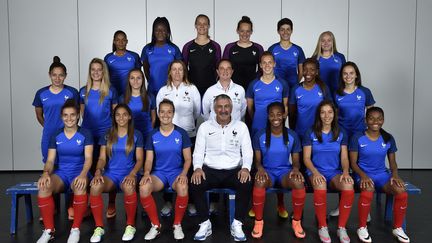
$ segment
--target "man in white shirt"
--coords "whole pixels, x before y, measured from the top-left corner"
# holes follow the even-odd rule
[[[216,119],[211,119],[201,124],[197,133],[193,158],[194,173],[191,178],[191,183],[190,187],[192,198],[195,203],[200,219],[200,228],[195,235],[194,240],[204,241],[212,233],[211,228],[211,223],[208,216],[208,206],[206,198],[206,191],[213,188],[229,188],[236,190],[235,209],[235,216],[231,226],[231,233],[234,237],[234,241],[246,241],[246,237],[242,229],[242,222],[245,218],[249,206],[249,202],[251,195],[252,185],[250,173],[253,156],[253,152],[249,132],[247,127],[243,122],[231,119],[232,102],[229,96],[225,94],[220,94],[214,100],[214,110],[216,114]]]

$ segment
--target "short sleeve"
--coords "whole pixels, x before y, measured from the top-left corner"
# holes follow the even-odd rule
[[[102,136],[98,139],[100,140],[98,141],[100,146],[106,146],[107,144],[107,140],[109,133],[109,131],[105,133],[106,134]]]
[[[134,65],[136,66],[134,67],[138,69],[141,68],[142,64],[140,58],[138,54],[134,52],[130,52],[133,57],[134,57],[135,61]]]
[[[118,98],[117,91],[113,88],[111,87],[110,89],[112,96],[111,104],[118,104]]]
[[[79,131],[84,137],[85,139],[84,144],[85,146],[89,145],[93,145],[94,144],[93,137],[90,131],[86,129],[82,128],[80,128]]]
[[[300,139],[297,134],[298,133],[296,133],[292,130],[287,128],[288,130],[288,134],[293,137],[293,144],[291,152],[294,153],[298,153],[302,151],[302,149]]]
[[[150,150],[152,151],[154,150],[153,143],[153,135],[155,134],[156,130],[155,130],[156,128],[150,132],[146,138],[144,149],[146,150]]]
[[[359,132],[355,134],[350,138],[348,149],[349,147],[349,151],[357,152],[358,150],[358,141],[359,139],[362,135],[362,133],[359,133]]]
[[[289,104],[294,105],[298,104],[297,103],[295,92],[299,86],[297,83],[290,91],[289,100]]]
[[[143,148],[144,146],[143,136],[141,132],[136,129],[135,129],[134,133],[136,137],[136,141],[135,146],[137,149],[138,147]]]
[[[142,63],[147,62],[148,62],[148,57],[147,53],[149,48],[150,48],[150,44],[146,44],[148,45],[145,45],[141,53],[141,58],[140,58]]]
[[[49,141],[48,148],[49,149],[56,149],[57,147],[56,142],[56,138],[58,134],[58,132],[57,132],[51,136]]]
[[[370,90],[370,89],[363,87],[361,87],[361,88],[365,94],[365,105],[367,106],[371,106],[375,104],[376,103]]]
[[[254,81],[250,83],[247,89],[246,94],[246,98],[249,98],[254,99],[254,88],[256,81],[255,79]]]
[[[182,149],[188,148],[192,146],[191,143],[190,139],[187,133],[184,129],[181,128],[176,126],[176,130],[177,130],[181,133],[182,137]]]
[[[261,130],[255,134],[252,140],[252,144],[253,150],[261,150],[260,145],[260,137],[261,137],[264,132],[265,134],[265,130]]]
[[[179,47],[174,44],[171,45],[174,47],[175,51],[174,59],[178,60],[182,60],[183,59],[182,54],[179,48]]]
[[[397,152],[397,148],[395,140],[393,136],[391,134],[390,136],[390,141],[389,139],[390,145],[390,147],[387,153],[390,154],[388,153],[393,153]]]
[[[34,98],[32,105],[35,107],[41,107],[43,106],[40,96],[41,91],[42,93],[42,89],[41,89],[37,91]]]
[[[303,137],[302,146],[312,146],[312,141],[311,137],[313,132],[311,129],[308,129]]]
[[[340,132],[342,136],[341,146],[342,145],[346,145],[347,147],[349,142],[348,140],[348,136],[346,132],[343,128],[340,128]]]
[[[306,59],[305,56],[304,52],[300,46],[297,46],[299,51],[298,58],[298,64],[303,64],[303,63],[305,60]]]
[[[290,95],[290,91],[289,86],[285,80],[281,79],[278,80],[282,83],[283,87],[283,92],[282,94],[283,98],[288,98]]]
[[[155,106],[156,101],[154,95],[150,93],[148,93],[148,98],[150,106],[150,110],[155,110],[156,108],[156,104]]]
[[[79,94],[79,103],[81,104],[85,104],[85,98],[86,90],[86,86],[85,86],[81,88]]]

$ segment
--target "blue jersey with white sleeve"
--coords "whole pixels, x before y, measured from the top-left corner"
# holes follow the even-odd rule
[[[273,54],[276,64],[275,70],[274,71],[276,76],[287,81],[290,87],[292,87],[298,83],[298,65],[302,64],[305,60],[305,55],[301,47],[293,43],[288,49],[284,49],[279,43],[275,43],[267,49]]]
[[[127,79],[129,71],[135,68],[141,68],[141,61],[139,56],[137,53],[127,50],[123,56],[118,56],[115,52],[109,53],[105,56],[104,60],[108,67],[110,76],[110,82],[116,90],[118,95],[122,95],[125,91],[126,85],[128,81]]]
[[[151,112],[155,110],[156,108],[155,103],[155,99],[152,94],[147,94],[148,103],[149,107],[148,107],[147,111],[143,111],[143,105],[142,101],[141,96],[136,96],[138,97],[131,96],[131,98],[128,104],[127,104],[131,110],[134,122],[135,129],[139,130],[142,134],[144,138],[145,139],[152,129]],[[118,99],[120,103],[124,103],[124,96],[122,96]]]
[[[150,134],[147,138],[145,146],[145,150],[150,150],[154,152],[154,156],[153,171],[164,171],[168,172],[178,170],[183,168],[184,159],[183,156],[183,149],[191,147],[191,142],[189,137],[186,131],[178,126],[174,125],[174,130],[168,136],[164,136],[160,131],[159,127],[152,130]]]
[[[332,94],[336,94],[335,93],[338,88],[338,86],[340,78],[340,71],[342,66],[346,61],[345,57],[342,53],[335,52],[334,54],[329,57],[322,57],[322,56],[318,59],[319,63],[319,71],[321,80],[323,80],[329,89],[331,93]]]

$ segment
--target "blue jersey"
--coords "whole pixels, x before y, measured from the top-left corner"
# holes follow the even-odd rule
[[[155,171],[167,171],[167,172],[183,168],[184,159],[183,156],[183,149],[191,147],[191,142],[189,137],[186,131],[178,126],[174,126],[174,129],[170,135],[166,136],[162,135],[159,127],[154,129],[147,138],[145,148],[145,150],[150,150],[154,152],[154,156],[153,169]]]
[[[115,52],[107,54],[104,59],[109,69],[110,78],[110,82],[116,90],[118,95],[122,95],[125,91],[126,85],[128,81],[127,79],[129,71],[135,68],[141,68],[141,63],[140,58],[138,54],[134,52],[126,50],[125,54],[122,56],[116,56]]]
[[[326,174],[336,170],[340,170],[341,166],[341,146],[343,145],[348,146],[348,138],[344,130],[340,129],[339,135],[335,141],[333,141],[333,135],[331,131],[327,134],[322,131],[322,142],[319,142],[318,139],[312,129],[309,129],[305,134],[302,142],[303,146],[311,146],[312,150],[311,159],[314,165],[320,173]]]
[[[375,141],[370,140],[363,131],[355,134],[351,137],[349,146],[349,150],[352,151],[358,152],[358,158],[357,163],[360,168],[367,174],[371,173],[374,174],[383,172],[387,171],[386,164],[385,166],[386,155],[391,153],[395,153],[397,150],[396,144],[394,139],[391,135],[389,140],[386,144],[382,136],[381,136]]]
[[[252,123],[252,134],[254,134],[266,126],[267,120],[267,107],[270,103],[275,102],[283,102],[283,98],[288,98],[289,94],[289,88],[285,80],[276,78],[270,83],[266,84],[261,79],[257,79],[252,82],[249,86],[246,93],[246,98],[254,99],[254,115]]]
[[[299,153],[301,150],[301,146],[300,141],[296,133],[292,130],[288,128],[283,128],[288,130],[288,143],[289,144],[285,145],[283,139],[283,135],[277,137],[271,134],[270,142],[270,146],[266,148],[266,133],[265,129],[260,130],[254,137],[253,142],[253,150],[261,152],[262,160],[262,164],[265,169],[277,169],[275,170],[287,169],[292,170],[292,164],[290,161],[290,153]]]
[[[49,149],[56,149],[56,156],[58,163],[58,169],[62,171],[66,171],[71,174],[78,173],[82,171],[85,160],[85,146],[89,145],[93,145],[93,138],[90,132],[83,128],[78,128],[77,132],[70,138],[67,138],[65,134],[63,129],[58,130],[51,138],[49,144]]]
[[[342,54],[337,52],[332,55],[332,56],[325,58],[321,56],[318,61],[319,61],[319,71],[321,80],[323,80],[329,89],[331,93],[331,94],[335,94],[336,90],[338,89],[340,77],[340,71],[342,66],[346,61],[345,56]]]
[[[292,105],[296,105],[297,109],[296,125],[295,130],[298,135],[302,138],[305,132],[313,125],[315,117],[315,113],[317,108],[319,104],[322,100],[332,100],[328,88],[324,86],[326,90],[323,92],[318,84],[315,84],[311,90],[306,90],[302,84],[297,84],[291,91],[289,99],[289,103]]]
[[[155,98],[160,88],[166,84],[168,76],[168,68],[170,63],[174,60],[181,60],[182,58],[181,52],[177,46],[171,43],[171,44],[166,43],[162,46],[152,46],[148,43],[143,49],[141,55],[141,60],[143,63],[148,62],[150,69],[150,80],[148,80],[148,92],[152,93]],[[188,70],[183,70],[186,72]]]
[[[364,131],[366,129],[365,118],[365,111],[366,107],[375,104],[375,101],[369,89],[361,86],[359,86],[353,93],[349,94],[344,92],[344,95],[335,94],[335,98],[334,100],[337,107],[338,107],[339,125],[345,129],[350,137],[355,133]]]
[[[80,103],[85,105],[84,113],[83,116],[82,127],[90,130],[94,137],[102,137],[111,126],[111,119],[112,105],[117,103],[117,94],[115,90],[111,87],[108,95],[104,99],[102,103],[99,103],[100,94],[100,90],[92,90],[91,88],[86,101],[86,85],[80,91]]]
[[[276,76],[287,81],[290,87],[292,87],[298,83],[298,65],[302,64],[305,60],[305,55],[301,47],[293,43],[288,49],[283,49],[280,43],[276,43],[270,46],[268,50],[273,54],[276,64],[275,70],[274,71]]]
[[[126,147],[127,143],[128,135],[122,137],[118,137],[116,143],[112,145],[112,155],[109,160],[105,168],[106,173],[110,174],[114,174],[123,175],[128,174],[132,170],[135,165],[135,152],[137,148],[143,148],[143,138],[141,133],[137,130],[134,131],[134,145],[131,151],[126,155]],[[108,133],[101,137],[99,141],[99,145],[106,146],[107,144]]]
[[[131,98],[128,104],[127,104],[131,110],[134,122],[135,129],[139,130],[142,134],[145,139],[151,130],[152,130],[151,111],[154,111],[156,108],[155,103],[155,99],[152,94],[148,94],[147,97],[149,106],[147,111],[143,111],[142,108],[143,108],[143,104],[140,96],[135,97],[131,95]],[[122,95],[119,99],[119,103],[124,103],[124,98]]]

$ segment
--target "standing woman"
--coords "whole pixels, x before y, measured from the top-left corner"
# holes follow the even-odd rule
[[[260,62],[260,58],[263,52],[263,47],[259,44],[255,43],[250,40],[253,30],[253,25],[249,17],[243,16],[241,20],[238,23],[237,28],[237,32],[239,36],[239,40],[226,45],[224,50],[223,57],[225,59],[229,59],[231,62],[235,71],[233,74],[232,79],[234,82],[240,85],[246,90],[248,89],[249,83],[257,78],[258,74],[258,66]]]
[[[291,20],[287,18],[284,18],[277,22],[277,30],[280,37],[280,42],[276,43],[269,47],[268,51],[272,53],[275,59],[276,64],[275,71],[276,76],[287,81],[290,88],[296,85],[300,81],[302,77],[303,67],[303,63],[305,59],[304,53],[301,47],[291,42],[290,38],[293,31],[293,24]]]
[[[360,240],[364,242],[373,242],[367,230],[367,219],[372,201],[374,191],[382,191],[388,194],[394,194],[393,215],[393,227],[392,234],[401,242],[410,242],[409,238],[404,231],[402,227],[406,212],[408,197],[403,180],[399,177],[395,154],[397,150],[396,144],[392,135],[385,131],[382,127],[384,123],[384,111],[378,107],[372,107],[366,110],[366,121],[367,127],[366,131],[355,134],[350,140],[349,153],[351,163],[351,167],[355,173],[354,178],[361,191],[360,197],[358,202],[359,220],[359,226],[357,233]],[[388,159],[390,170],[386,168],[386,157]]]
[[[164,17],[158,17],[153,21],[152,34],[152,41],[143,48],[141,55],[141,60],[143,64],[144,71],[148,84],[148,92],[156,97],[159,90],[166,82],[168,73],[168,65],[174,60],[180,60],[182,57],[179,48],[171,42],[171,31],[169,21]]]
[[[301,225],[302,213],[306,196],[303,176],[300,172],[299,152],[301,151],[301,143],[294,131],[285,127],[285,106],[280,102],[273,102],[267,108],[268,118],[266,128],[258,132],[255,136],[253,142],[257,172],[255,176],[255,181],[253,191],[253,206],[255,214],[255,224],[252,233],[253,238],[261,238],[263,231],[263,213],[266,194],[266,188],[273,187],[292,188],[292,205],[294,212],[292,226],[294,233],[297,238],[304,238],[306,235]],[[290,154],[292,159],[292,164],[289,159]]]
[[[117,93],[110,85],[110,81],[107,67],[105,62],[97,57],[91,60],[89,67],[89,72],[86,86],[82,87],[80,91],[81,114],[83,115],[82,127],[92,131],[93,139],[95,144],[93,154],[93,173],[98,157],[99,159],[99,139],[104,136],[111,126],[111,118],[112,110],[117,104]],[[110,218],[114,217],[116,213],[115,204],[115,194],[110,194],[110,201],[107,212],[107,217]]]
[[[160,122],[160,127],[154,129],[147,138],[145,147],[146,153],[146,159],[144,169],[144,175],[140,182],[140,199],[143,207],[150,219],[152,226],[148,233],[144,237],[145,240],[152,240],[160,234],[161,225],[158,218],[156,205],[151,192],[157,192],[170,187],[177,193],[175,207],[175,211],[173,227],[174,240],[181,240],[185,237],[182,229],[181,224],[188,202],[188,179],[187,174],[191,164],[191,143],[188,135],[185,130],[173,124],[173,119],[175,112],[174,104],[171,100],[164,99],[159,104],[158,114]]]
[[[114,33],[112,49],[112,52],[107,54],[104,59],[104,60],[108,67],[110,76],[110,82],[117,92],[118,96],[124,95],[127,82],[128,82],[127,77],[130,70],[134,69],[141,68],[141,61],[139,56],[137,53],[127,50],[126,48],[128,41],[125,31],[119,30]]]
[[[136,129],[142,133],[144,140],[153,128],[155,123],[156,114],[155,107],[155,100],[153,96],[147,92],[144,82],[144,76],[143,72],[139,69],[132,69],[128,75],[128,82],[126,88],[125,94],[119,98],[120,102],[128,105],[132,112],[133,116],[135,129]]]
[[[326,204],[327,187],[341,192],[339,205],[340,211],[338,222],[338,228],[337,232],[340,242],[345,243],[349,243],[350,239],[345,228],[351,209],[354,198],[353,180],[349,174],[348,145],[348,137],[344,131],[339,127],[337,119],[337,112],[333,103],[328,100],[323,100],[319,105],[316,111],[314,124],[306,133],[303,139],[303,159],[307,168],[306,172],[314,189],[314,200],[315,214],[318,220],[319,236],[321,241],[327,243],[332,242],[328,231],[326,219]]]
[[[37,120],[43,128],[41,143],[42,159],[43,163],[46,163],[48,152],[48,146],[51,136],[64,125],[61,118],[61,108],[67,99],[73,99],[78,100],[79,98],[78,91],[74,88],[63,84],[67,74],[66,66],[60,62],[60,58],[57,56],[53,56],[53,62],[49,68],[49,76],[51,80],[51,85],[39,89],[35,95],[33,102],[33,107],[34,105]]]
[[[304,80],[302,83],[298,84],[291,89],[289,104],[289,116],[290,128],[294,128],[301,140],[305,133],[314,123],[316,110],[322,100],[332,100],[329,90],[319,76],[319,65],[317,59],[308,58],[303,64],[303,74]]]
[[[320,76],[329,89],[333,97],[339,87],[338,88],[340,77],[340,71],[342,66],[346,61],[345,56],[337,51],[335,37],[331,31],[326,31],[320,34],[314,53],[311,57],[317,59],[320,65]]]
[[[46,243],[54,238],[54,215],[55,207],[52,195],[62,192],[68,192],[73,191],[74,194],[73,199],[74,219],[67,243],[78,243],[80,238],[80,232],[79,228],[84,214],[87,208],[87,197],[88,173],[92,163],[93,141],[92,135],[88,130],[78,127],[79,113],[79,109],[77,103],[74,99],[68,99],[61,108],[61,117],[64,127],[53,134],[49,143],[48,157],[41,176],[38,181],[38,204],[45,229],[42,235],[36,243]]]
[[[142,135],[139,131],[134,129],[132,117],[132,113],[128,106],[124,104],[120,104],[114,108],[112,119],[112,126],[106,134],[100,140],[100,154],[96,169],[95,175],[90,184],[90,204],[96,227],[92,236],[89,242],[100,242],[104,234],[103,223],[103,207],[102,192],[108,192],[120,190],[124,191],[124,203],[127,221],[125,230],[121,240],[125,241],[129,241],[133,239],[136,231],[135,226],[135,217],[137,205],[136,185],[137,175],[143,164],[143,139]]]
[[[216,68],[221,58],[221,49],[219,44],[210,39],[209,32],[210,24],[210,20],[208,16],[200,13],[195,20],[195,26],[197,33],[197,37],[184,45],[182,50],[184,62],[189,69],[188,75],[191,82],[197,86],[197,87],[202,97],[207,89],[216,82],[217,75],[216,72]]]

